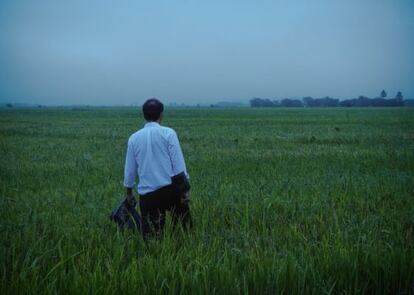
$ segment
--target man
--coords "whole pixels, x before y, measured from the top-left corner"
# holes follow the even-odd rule
[[[160,237],[164,227],[166,210],[171,212],[174,226],[179,220],[185,228],[190,227],[192,223],[188,204],[189,198],[189,193],[178,190],[176,186],[172,184],[172,177],[181,173],[185,179],[188,175],[184,159],[176,132],[172,129],[160,125],[163,115],[163,104],[155,98],[151,98],[145,102],[142,109],[146,123],[144,127],[130,136],[128,143],[125,165],[124,185],[126,189],[128,201],[132,203],[135,200],[133,194],[132,189],[135,183],[136,176],[140,177],[137,188],[139,196],[139,203],[143,221],[142,227],[144,238],[154,233]]]

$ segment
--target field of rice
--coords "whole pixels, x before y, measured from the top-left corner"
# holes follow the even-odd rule
[[[0,109],[0,294],[240,294],[330,294],[334,293],[357,294],[363,293],[406,294],[414,293],[414,108],[250,109],[178,108],[166,109],[163,124],[177,130],[191,179],[191,206],[195,227],[190,233],[172,232],[168,223],[165,238],[146,243],[133,231],[120,231],[108,218],[110,212],[123,197],[123,169],[127,138],[144,124],[139,108],[46,108],[41,109]]]

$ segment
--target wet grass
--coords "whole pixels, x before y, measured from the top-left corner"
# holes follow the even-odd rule
[[[167,233],[163,241],[154,241],[145,246],[141,238],[130,232],[120,232],[108,219],[109,212],[122,197],[123,164],[128,135],[142,126],[142,118],[136,109],[40,109],[0,110],[0,228],[1,294],[22,293],[36,294],[69,293],[79,294],[92,293],[117,294],[121,292],[158,294],[197,293],[207,294],[240,293],[264,294],[297,293],[329,294],[334,293],[414,293],[414,108],[331,109],[171,109],[166,111],[164,124],[175,128],[181,141],[192,183],[192,210],[196,226],[189,235]]]

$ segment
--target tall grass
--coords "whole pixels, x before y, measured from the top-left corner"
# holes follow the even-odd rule
[[[191,203],[195,226],[191,233],[172,232],[168,223],[165,239],[145,244],[139,236],[129,231],[119,231],[108,219],[109,212],[122,197],[123,164],[127,137],[142,125],[142,118],[136,109],[87,109],[0,110],[0,228],[1,294],[101,293],[106,294],[133,293],[170,294],[199,293],[203,294],[244,293],[259,294],[414,293],[414,249],[413,244],[414,212],[414,110],[404,108],[382,109],[220,109],[169,109],[165,115],[165,124],[176,129],[181,141],[192,183]]]

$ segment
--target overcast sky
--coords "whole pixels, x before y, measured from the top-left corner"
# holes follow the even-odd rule
[[[278,98],[311,96],[315,97],[330,96],[343,99],[363,95],[376,97],[385,88],[391,98],[400,90],[406,98],[414,98],[414,0],[287,0],[283,1],[247,0],[146,0],[73,0],[69,1],[47,0],[0,0],[0,102],[27,102],[47,104],[140,104],[148,97],[157,97],[165,102],[204,103],[220,101],[248,101],[251,97]]]

